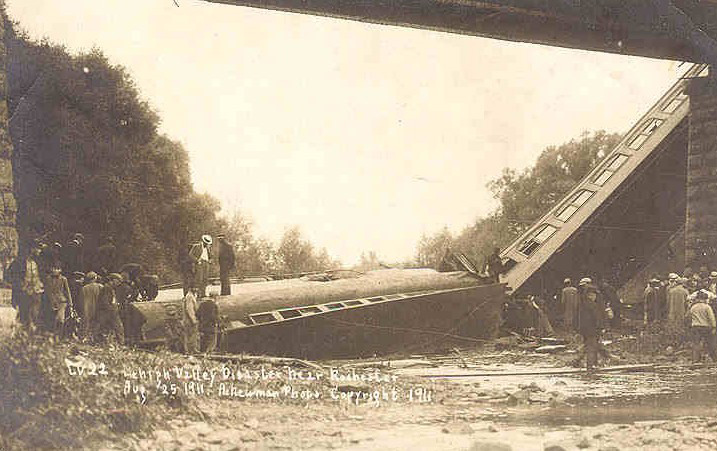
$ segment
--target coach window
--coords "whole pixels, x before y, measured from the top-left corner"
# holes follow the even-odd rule
[[[557,228],[549,224],[545,224],[536,230],[530,238],[523,242],[523,244],[518,248],[518,252],[528,256],[532,254],[546,241],[557,231]]]
[[[607,169],[612,171],[614,172],[618,170],[624,163],[628,158],[628,156],[623,154],[617,154],[612,159],[607,167]]]
[[[662,109],[663,112],[670,114],[674,113],[681,105],[687,97],[682,91],[675,97],[669,101],[665,103]]]
[[[556,216],[561,221],[565,222],[595,193],[592,191],[583,189],[577,192],[567,203],[559,212]]]
[[[637,151],[648,138],[664,121],[660,119],[653,118],[648,120],[641,130],[639,134],[632,140],[628,146],[629,148]]]
[[[628,156],[623,154],[617,154],[609,160],[608,164],[605,168],[593,181],[594,185],[603,186],[607,181],[624,163],[628,158]]]

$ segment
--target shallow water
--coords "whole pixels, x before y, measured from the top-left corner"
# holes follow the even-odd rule
[[[717,369],[686,370],[675,369],[667,371],[615,374],[573,375],[553,379],[553,385],[559,382],[568,397],[565,402],[553,407],[546,407],[538,412],[518,412],[503,421],[517,424],[526,424],[552,426],[574,425],[587,426],[609,423],[620,424],[644,421],[666,420],[690,416],[717,416]],[[550,385],[538,379],[530,379],[547,391],[551,390]]]
[[[717,369],[703,369],[701,370],[674,370],[649,373],[632,373],[616,375],[585,375],[580,377],[585,384],[596,387],[594,391],[571,396],[565,405],[548,409],[538,418],[531,419],[545,425],[563,425],[567,424],[592,425],[607,423],[631,423],[637,421],[662,420],[688,416],[717,416]]]
[[[533,385],[540,389],[543,395],[558,394],[562,402],[556,403],[533,403],[505,409],[509,414],[501,417],[501,422],[522,425],[540,425],[551,426],[574,425],[589,426],[607,423],[623,424],[644,421],[665,420],[688,416],[717,416],[717,368],[688,369],[679,367],[667,370],[617,373],[539,375],[504,375],[469,377],[459,377],[443,379],[459,385],[470,384],[477,385],[481,391],[498,395],[517,392],[522,387]],[[496,373],[553,371],[559,368],[525,364],[482,365],[480,369],[468,370],[449,365],[437,368],[407,369],[403,373],[416,375],[465,374],[473,371],[483,373],[495,371]]]

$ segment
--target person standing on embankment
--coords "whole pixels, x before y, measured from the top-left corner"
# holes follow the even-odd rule
[[[218,259],[220,271],[221,295],[223,296],[231,294],[230,274],[236,269],[236,256],[232,245],[226,241],[225,235],[221,234],[217,236],[219,244],[218,255]]]
[[[208,281],[210,269],[210,265],[213,261],[212,242],[212,237],[209,235],[203,235],[200,242],[193,244],[189,252],[194,266],[195,279],[194,286],[197,290],[197,297],[200,299],[206,297],[206,288]]]

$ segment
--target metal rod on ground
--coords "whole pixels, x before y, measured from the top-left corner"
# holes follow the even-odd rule
[[[415,375],[413,376],[424,378],[460,378],[483,377],[520,376],[544,376],[557,375],[580,374],[584,373],[589,374],[612,373],[625,372],[660,371],[676,369],[698,369],[717,368],[715,364],[664,365],[650,364],[640,364],[638,365],[626,365],[610,367],[598,368],[589,371],[584,368],[577,368],[536,371],[495,372],[447,374],[437,374],[433,375],[427,374]]]

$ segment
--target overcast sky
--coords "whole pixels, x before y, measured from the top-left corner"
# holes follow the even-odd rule
[[[217,196],[228,214],[237,208],[253,220],[257,234],[277,241],[287,226],[298,225],[311,241],[348,265],[357,261],[362,251],[374,250],[384,261],[399,261],[412,257],[421,233],[433,233],[445,225],[456,232],[497,207],[485,185],[506,167],[521,169],[532,164],[543,148],[578,137],[585,129],[624,133],[678,77],[678,63],[513,43],[464,36],[185,0],[177,8],[171,0],[7,0],[9,15],[34,37],[47,37],[74,52],[99,47],[113,63],[128,67],[142,94],[162,116],[162,132],[183,143],[189,153],[195,189]]]

